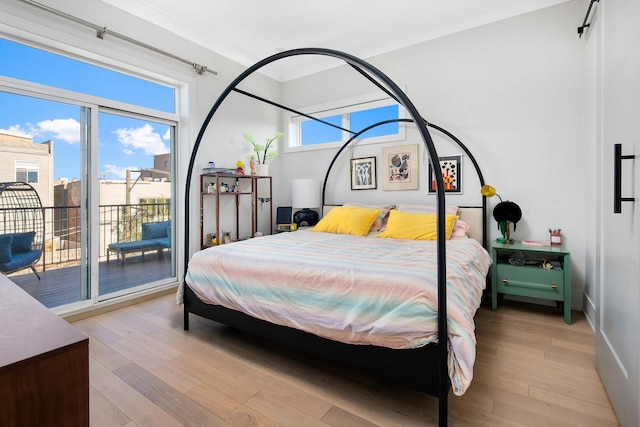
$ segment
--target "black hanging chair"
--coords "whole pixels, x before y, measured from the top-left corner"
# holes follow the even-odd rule
[[[22,182],[5,182],[0,184],[0,272],[7,275],[29,267],[40,280],[40,277],[35,268],[35,264],[39,261],[43,253],[44,235],[44,211],[37,191],[29,184]]]

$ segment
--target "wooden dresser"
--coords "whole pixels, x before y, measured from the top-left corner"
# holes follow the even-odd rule
[[[89,426],[89,384],[88,337],[49,310],[4,276],[0,275],[0,426]]]

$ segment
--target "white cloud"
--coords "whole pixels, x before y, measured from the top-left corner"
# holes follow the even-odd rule
[[[128,149],[124,149],[123,152],[123,153],[127,155],[131,155],[135,154],[133,150]]]
[[[126,170],[137,171],[140,169],[136,166],[132,166],[122,167],[108,164],[104,166],[105,170],[107,176],[114,177],[117,179],[126,179]],[[137,178],[139,172],[131,172],[131,178],[133,179]],[[110,178],[113,179],[115,178]]]
[[[0,131],[7,131],[13,133],[18,133],[20,134],[32,136],[32,132],[28,130],[23,129],[20,125],[14,125],[10,126],[6,129],[0,129]]]
[[[37,123],[36,134],[41,136],[48,133],[53,134],[53,139],[58,139],[73,144],[79,143],[80,135],[80,124],[77,120],[70,118],[66,119],[58,119],[41,121]]]
[[[137,128],[119,129],[115,131],[121,144],[127,147],[131,147],[137,149],[142,149],[146,155],[154,155],[167,153],[169,150],[162,141],[162,139],[158,133],[154,132],[153,127],[147,123],[141,127]]]
[[[170,141],[171,131],[170,133],[171,129],[172,128],[168,128],[164,135],[162,137],[164,140],[169,141]]]
[[[79,143],[80,135],[80,124],[76,119],[69,118],[67,119],[60,119],[46,120],[39,122],[35,125],[27,122],[23,125],[18,124],[9,126],[8,131],[20,133],[32,136],[34,140],[41,139],[52,139],[64,141],[71,144],[75,144]]]

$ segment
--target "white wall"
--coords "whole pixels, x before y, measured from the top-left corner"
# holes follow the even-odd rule
[[[579,1],[564,4],[463,32],[373,58],[368,61],[405,88],[412,101],[426,119],[447,129],[463,141],[475,155],[487,182],[495,187],[502,198],[515,201],[522,208],[523,216],[513,236],[517,239],[548,239],[548,227],[562,228],[566,245],[572,252],[572,307],[581,309],[584,290],[587,198],[585,181],[590,174],[585,166],[583,42],[577,38],[576,27],[584,14]],[[283,84],[282,100],[287,106],[302,107],[374,91],[372,86],[347,66]],[[434,196],[425,196],[425,189],[415,192],[382,192],[380,184],[378,190],[349,193],[348,152],[342,164],[342,174],[337,176],[336,200],[328,199],[339,203],[356,197],[396,202],[409,200],[421,202]],[[287,154],[287,172],[281,178],[284,186],[293,178],[304,176],[322,177],[333,154],[325,151]],[[447,203],[462,205],[479,201],[477,183],[465,180],[462,196],[447,196]],[[380,155],[382,145],[356,148],[353,156]],[[439,156],[457,152],[449,146],[439,144]],[[415,131],[409,131],[406,143],[421,143]],[[490,223],[491,239],[498,236],[493,219]],[[422,163],[421,171],[425,183],[427,167]],[[469,176],[472,167],[465,164],[463,172]],[[490,209],[498,200],[489,200]]]

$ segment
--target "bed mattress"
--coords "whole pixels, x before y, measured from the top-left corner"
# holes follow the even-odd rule
[[[190,261],[185,279],[187,284],[202,301],[227,307],[275,324],[296,328],[329,339],[356,345],[373,345],[397,349],[411,349],[437,341],[437,285],[436,242],[377,238],[307,231],[299,231],[262,237],[210,248],[196,253]],[[468,238],[456,238],[447,241],[447,262],[449,370],[454,394],[462,395],[471,382],[475,357],[475,327],[473,318],[479,306],[491,260],[489,255],[476,240]]]

